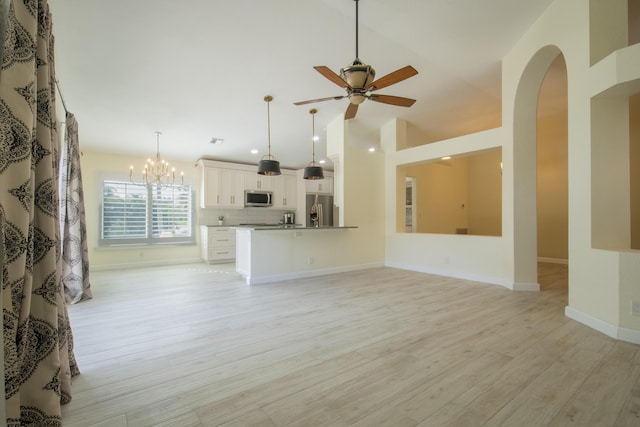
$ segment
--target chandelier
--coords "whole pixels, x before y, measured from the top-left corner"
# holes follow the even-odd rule
[[[148,158],[146,163],[142,171],[142,183],[146,185],[176,185],[176,172],[175,167],[170,166],[169,162],[162,159],[160,155],[159,146],[159,138],[162,132],[155,132],[156,136],[156,154],[155,159]],[[134,183],[133,178],[134,166],[130,165],[129,175],[130,181]],[[184,185],[184,172],[180,172],[180,185]]]

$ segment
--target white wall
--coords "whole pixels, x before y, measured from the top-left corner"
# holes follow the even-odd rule
[[[538,94],[546,72],[555,58],[563,54],[567,68],[568,92],[568,116],[569,304],[566,311],[568,315],[610,335],[640,343],[640,317],[630,315],[631,300],[640,301],[639,273],[640,252],[631,250],[622,236],[629,235],[628,118],[624,113],[621,120],[610,121],[613,114],[618,118],[630,95],[640,90],[640,45],[626,48],[627,0],[597,1],[555,0],[503,59],[503,124],[501,128],[415,147],[407,139],[406,127],[399,119],[386,125],[381,129],[381,139],[386,155],[386,264],[411,269],[477,279],[519,289],[536,289],[537,273],[536,174],[536,134]],[[502,237],[451,236],[396,233],[396,166],[488,148],[495,145],[503,147],[503,212]],[[594,201],[597,213],[608,201],[623,211],[614,213],[615,222],[605,222],[601,214],[594,216]],[[615,135],[616,151],[602,151],[593,136]],[[593,227],[598,232],[598,240],[606,242],[607,250],[593,248]],[[626,162],[627,166],[613,174],[606,174],[614,167]],[[602,97],[592,111],[592,95]],[[612,240],[607,233],[607,224],[614,224]],[[395,147],[414,147],[398,151]]]
[[[410,164],[420,161],[431,161],[445,156],[475,152],[497,147],[507,138],[502,129],[498,128],[443,141],[396,151],[396,146],[409,146],[398,140],[406,137],[406,122],[397,118],[381,128],[381,141],[386,157],[386,174],[388,178],[385,184],[386,199],[385,242],[385,263],[390,266],[498,284],[509,288],[528,289],[537,289],[535,284],[515,283],[507,260],[512,249],[504,237],[408,233],[396,233],[396,205],[397,188],[395,179],[397,166]]]

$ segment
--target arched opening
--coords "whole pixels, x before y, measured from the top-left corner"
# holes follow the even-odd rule
[[[537,235],[538,281],[541,290],[556,289],[567,292],[568,260],[568,122],[567,77],[566,64],[563,55],[558,55],[549,68],[542,83],[538,100],[537,127],[537,175],[536,179],[537,191]]]
[[[539,222],[538,166],[538,134],[545,135],[550,128],[545,126],[544,115],[557,109],[564,110],[564,125],[555,127],[550,133],[554,139],[561,139],[561,129],[567,127],[566,114],[566,67],[560,50],[554,46],[546,46],[538,51],[531,59],[523,71],[517,90],[514,107],[513,178],[514,240],[514,281],[517,286],[538,286],[538,245],[547,246],[547,240],[539,241],[539,227],[548,227],[547,214],[543,215],[544,221]],[[564,97],[542,93],[543,83],[548,90],[557,89],[558,84],[565,92]],[[564,79],[564,84],[554,80],[555,76]],[[565,133],[564,139],[565,151],[567,138]],[[563,120],[561,115],[553,120]],[[543,205],[548,206],[546,198]],[[566,237],[563,245],[567,245]],[[549,80],[544,80],[549,74]],[[552,108],[555,103],[559,104]]]

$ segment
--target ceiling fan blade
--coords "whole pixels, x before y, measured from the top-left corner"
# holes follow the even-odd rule
[[[329,97],[316,99],[308,100],[304,101],[294,102],[294,105],[304,105],[312,103],[321,102],[331,100],[339,100],[345,97],[346,96],[332,96],[334,97]]]
[[[367,97],[372,101],[379,102],[392,105],[405,107],[409,107],[413,105],[416,100],[402,97],[386,95],[372,94]]]
[[[356,116],[358,109],[358,104],[349,103],[348,107],[345,113],[344,120],[348,120],[353,118]]]
[[[411,66],[409,65],[404,67],[386,75],[368,85],[365,89],[373,91],[389,86],[409,78],[419,73]]]
[[[326,66],[314,66],[314,70],[315,69],[326,78],[342,88],[349,88],[349,86],[341,77]]]

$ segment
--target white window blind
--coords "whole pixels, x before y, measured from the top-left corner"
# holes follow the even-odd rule
[[[193,195],[190,186],[176,185],[154,185],[150,186],[128,182],[114,181],[103,181],[101,224],[101,235],[100,244],[104,246],[134,244],[187,243],[194,242],[193,209]]]

